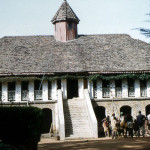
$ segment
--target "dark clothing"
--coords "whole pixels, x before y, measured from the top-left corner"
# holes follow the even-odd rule
[[[145,121],[145,116],[140,114],[137,116],[137,120],[138,126],[143,126]]]

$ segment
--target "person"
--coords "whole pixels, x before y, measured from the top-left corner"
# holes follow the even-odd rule
[[[137,119],[134,119],[133,128],[135,137],[136,135],[137,137],[139,128],[138,126]]]
[[[107,120],[106,117],[102,120],[102,125],[104,129],[105,137],[109,136],[109,125]]]
[[[108,133],[109,137],[111,134],[111,123],[109,115],[108,117],[107,115],[106,119],[108,123],[108,131],[109,135]]]
[[[145,132],[145,127],[144,129],[145,120],[145,116],[141,114],[141,111],[139,111],[139,115],[137,117],[137,121],[139,129],[138,130],[138,137],[140,137],[140,132],[142,129],[142,135],[144,138]]]
[[[148,134],[150,134],[150,111],[149,111],[147,116],[148,122]]]
[[[112,135],[112,139],[116,139],[117,137],[117,129],[116,125],[117,121],[116,123],[116,117],[113,117],[111,121]]]
[[[133,137],[133,116],[132,118],[131,114],[127,114],[126,118],[127,124],[127,131],[128,131],[130,136]]]

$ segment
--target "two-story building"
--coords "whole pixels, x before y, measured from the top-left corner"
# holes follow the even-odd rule
[[[64,1],[52,20],[54,26],[54,36],[22,36],[4,37],[0,39],[0,58],[1,62],[0,67],[0,100],[2,106],[14,105],[25,106],[33,106],[41,108],[45,114],[45,133],[49,134],[50,133],[59,134],[61,140],[69,138],[89,138],[98,137],[98,132],[99,122],[106,116],[111,116],[114,112],[118,118],[122,110],[125,114],[130,113],[135,119],[140,109],[145,116],[150,110],[150,45],[142,41],[131,38],[130,36],[125,34],[87,35],[78,35],[77,28],[79,21],[79,19],[69,5],[67,1]]]

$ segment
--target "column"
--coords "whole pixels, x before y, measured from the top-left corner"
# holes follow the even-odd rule
[[[57,100],[57,80],[53,80],[52,83],[52,100]]]
[[[115,80],[111,80],[110,83],[110,98],[114,98],[115,96]]]
[[[97,99],[102,99],[102,80],[98,80],[97,83]]]
[[[48,81],[43,81],[42,90],[43,101],[48,101]]]
[[[83,91],[84,93],[84,80],[83,79],[79,79],[78,82],[78,89],[79,97],[83,99],[84,95]]]
[[[90,94],[90,98],[93,99],[94,97],[93,82],[94,81],[88,81],[88,89]]]
[[[17,102],[21,102],[21,82],[19,81],[16,82],[15,96],[15,101]]]
[[[2,84],[2,102],[8,102],[8,83],[4,82]]]
[[[128,97],[128,84],[127,79],[123,79],[122,82],[122,97],[124,98]]]
[[[141,96],[140,91],[140,80],[136,79],[135,80],[134,84],[135,92],[135,97],[140,97]]]
[[[150,80],[148,80],[147,83],[147,97],[150,97]]]
[[[34,101],[34,81],[29,81],[29,101]]]
[[[67,99],[67,79],[62,79],[61,82],[61,87],[63,94],[63,99]]]

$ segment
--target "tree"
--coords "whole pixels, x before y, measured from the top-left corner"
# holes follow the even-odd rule
[[[150,29],[144,28],[140,28],[138,29],[144,36],[145,34],[145,36],[150,38]],[[150,12],[149,14],[146,14],[150,16]],[[149,20],[148,22],[150,22]]]

